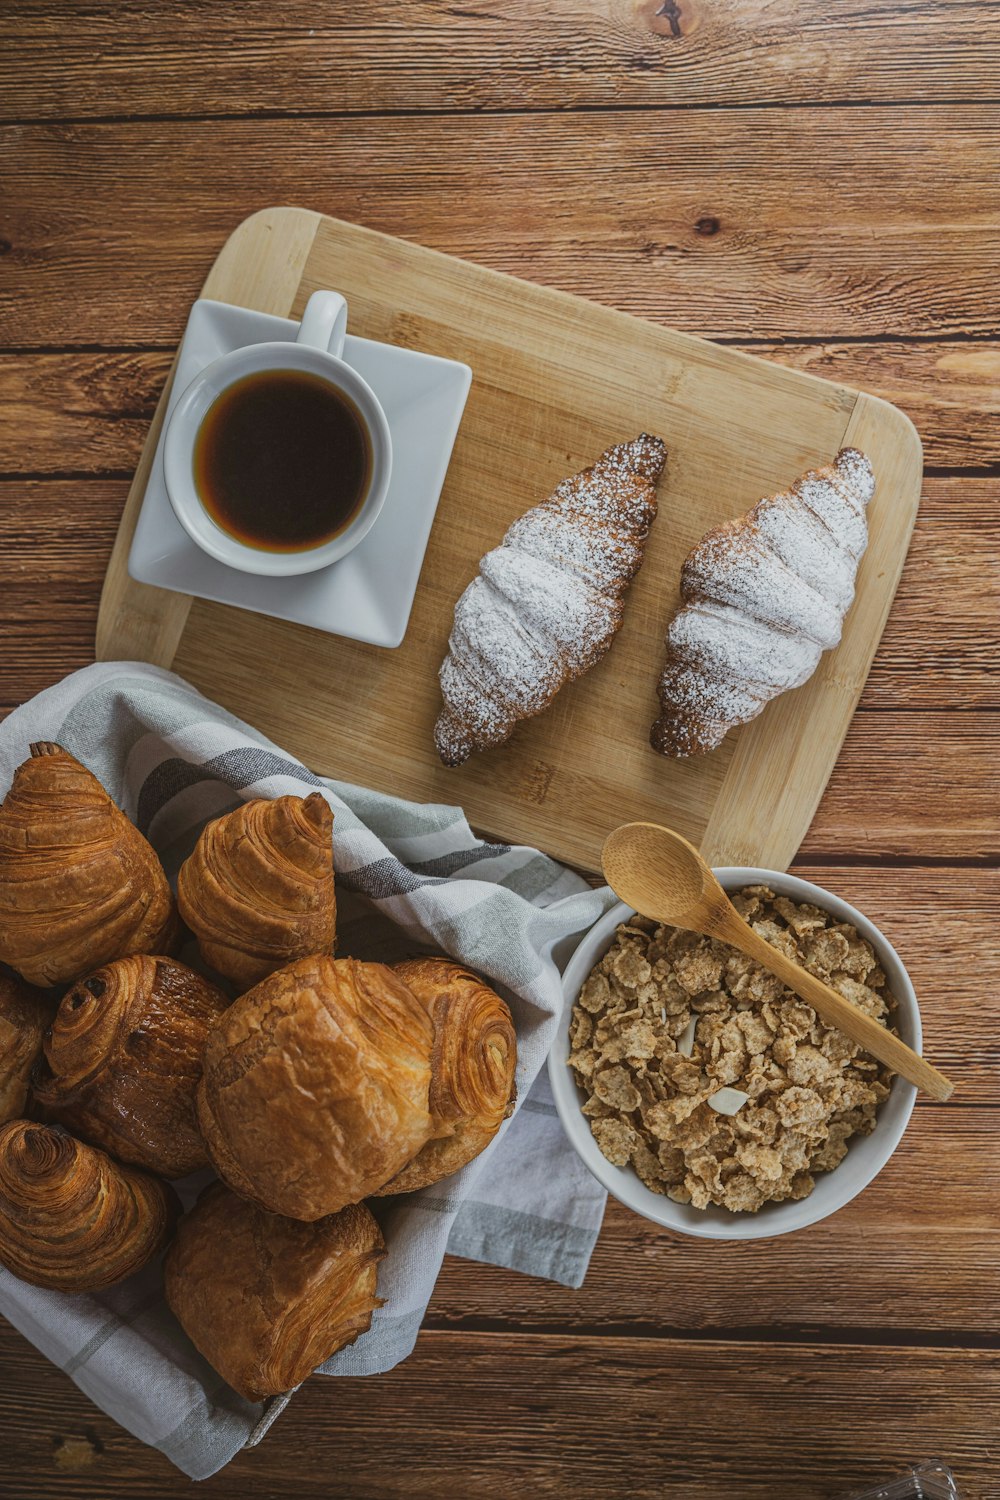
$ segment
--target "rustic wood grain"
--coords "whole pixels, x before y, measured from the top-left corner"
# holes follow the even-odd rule
[[[108,349],[98,351],[71,349],[56,353],[0,353],[0,462],[4,471],[25,474],[131,472],[137,463],[152,415],[172,363],[173,349]],[[960,470],[995,465],[1000,454],[1000,344],[949,342],[840,343],[798,344],[793,342],[750,344],[740,341],[746,352],[875,394],[900,407],[916,425],[924,445],[925,467]]]
[[[7,342],[28,347],[73,343],[159,343],[179,337],[187,309],[225,236],[250,212],[271,203],[297,203],[610,304],[684,331],[765,339],[916,334],[997,336],[1000,192],[995,150],[1000,108],[954,105],[920,109],[860,108],[436,117],[318,121],[262,120],[20,126],[0,130],[0,166],[17,161],[17,173],[6,171],[5,270],[0,307]]]
[[[1000,370],[998,321],[1000,18],[987,0],[921,5],[902,0],[459,0],[396,0],[392,7],[127,0],[112,9],[72,0],[8,0],[0,17],[0,120],[46,122],[0,129],[0,470],[16,477],[0,484],[0,713],[91,658],[98,590],[131,472],[190,303],[222,239],[245,214],[271,201],[299,202],[694,332],[750,344],[770,359],[887,397],[917,422],[929,465],[994,475],[929,479],[903,581],[840,763],[796,868],[868,910],[902,951],[916,983],[931,1055],[960,1081],[954,1106],[920,1104],[896,1157],[860,1200],[826,1223],[776,1242],[709,1246],[676,1240],[611,1203],[585,1288],[578,1292],[461,1261],[447,1260],[415,1358],[378,1382],[308,1383],[264,1442],[203,1487],[208,1495],[469,1496],[693,1495],[698,1500],[821,1500],[874,1483],[932,1449],[953,1462],[968,1500],[1000,1500],[993,1439],[998,1402],[997,1341],[997,963],[995,586]],[[41,1500],[189,1495],[191,1484],[98,1411],[12,1329],[0,1324],[0,1494]]]
[[[584,1294],[530,1277],[512,1277],[496,1268],[449,1257],[437,1285],[428,1315],[429,1325],[441,1330],[509,1325],[539,1333],[643,1334],[653,1331],[682,1337],[688,1332],[755,1339],[768,1329],[778,1338],[793,1334],[840,1341],[859,1329],[886,1342],[916,1329],[920,1339],[983,1340],[1000,1333],[1000,1273],[994,1248],[998,1194],[992,1179],[998,1111],[931,1107],[918,1109],[895,1156],[864,1194],[831,1218],[780,1241],[704,1242],[669,1233],[609,1199],[602,1232],[589,1267]]]
[[[1000,505],[1000,480],[927,479],[914,535],[897,596],[858,711],[892,712],[902,709],[982,711],[1000,706],[994,647],[983,623],[996,607],[994,520]],[[98,596],[128,487],[127,479],[0,480],[0,551],[6,558],[0,605],[4,648],[0,656],[0,713],[6,712],[65,673],[92,660]]]
[[[468,1500],[493,1500],[497,1494],[649,1500],[675,1495],[697,1500],[825,1500],[887,1479],[916,1454],[946,1453],[969,1500],[998,1500],[997,1472],[981,1436],[1000,1396],[1000,1358],[995,1351],[911,1346],[904,1339],[836,1344],[777,1340],[761,1346],[720,1338],[542,1336],[515,1332],[448,1332],[425,1329],[410,1360],[377,1381],[314,1378],[299,1392],[260,1448],[237,1456],[227,1469],[199,1486],[198,1493],[213,1497],[333,1496],[347,1500],[434,1500],[451,1493]],[[137,1500],[191,1493],[189,1485],[152,1449],[143,1453],[30,1347],[7,1334],[0,1342],[9,1385],[5,1431],[5,1476],[15,1495],[100,1500],[119,1492]],[[56,1421],[40,1427],[39,1411],[58,1410]]]
[[[794,0],[706,0],[608,0],[584,6],[577,0],[463,0],[460,5],[398,0],[384,11],[320,0],[284,4],[279,15],[263,0],[240,5],[235,24],[232,7],[177,0],[157,4],[155,26],[143,0],[117,4],[112,11],[61,0],[9,0],[5,7],[6,66],[0,68],[0,96],[6,118],[142,114],[219,114],[428,110],[557,109],[583,106],[840,102],[846,100],[995,99],[1000,93],[1000,27],[984,0],[950,0],[946,6],[912,6],[896,0],[829,0],[821,6]]]

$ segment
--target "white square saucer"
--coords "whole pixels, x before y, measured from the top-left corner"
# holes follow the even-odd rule
[[[161,434],[129,554],[128,572],[137,581],[310,626],[319,630],[388,648],[399,646],[405,635],[426,547],[471,382],[471,369],[462,363],[348,335],[342,357],[368,382],[385,411],[393,442],[392,476],[383,509],[371,531],[353,551],[327,568],[299,576],[270,578],[242,573],[208,556],[188,536],[174,515],[165,487]],[[219,302],[200,298],[193,306],[180,349],[166,417],[185,388],[206,365],[227,351],[262,341],[295,341],[298,322]]]

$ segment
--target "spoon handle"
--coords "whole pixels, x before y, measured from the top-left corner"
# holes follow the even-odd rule
[[[734,910],[729,910],[713,935],[736,946],[779,979],[809,1004],[824,1022],[837,1028],[873,1056],[935,1099],[946,1100],[954,1091],[954,1084],[901,1040],[851,1002],[765,941]]]

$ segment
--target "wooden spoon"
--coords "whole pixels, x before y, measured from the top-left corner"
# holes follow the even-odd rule
[[[654,823],[636,822],[620,826],[611,833],[603,846],[602,863],[606,880],[619,897],[643,915],[669,925],[705,934],[734,946],[760,964],[807,1002],[825,1023],[839,1029],[859,1046],[934,1098],[945,1101],[951,1094],[955,1085],[898,1038],[848,1000],[765,941],[740,916],[699,852],[683,837]]]

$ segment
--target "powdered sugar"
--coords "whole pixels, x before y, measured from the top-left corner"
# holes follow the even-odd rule
[[[755,717],[770,699],[807,681],[823,652],[839,642],[843,617],[852,602],[856,567],[867,541],[865,507],[874,491],[874,476],[868,459],[856,449],[844,449],[830,466],[803,476],[789,491],[763,500],[746,515],[707,534],[689,556],[682,571],[683,606],[667,630],[668,657],[659,685],[662,712],[651,733],[653,747],[670,756],[686,756],[714,748],[731,728]]]
[[[641,563],[644,543],[656,510],[655,485],[667,456],[661,439],[645,435],[607,451],[593,467],[559,484],[551,497],[513,522],[500,545],[481,560],[480,573],[459,599],[447,657],[440,674],[445,705],[435,728],[436,745],[445,764],[460,764],[475,749],[483,749],[506,740],[518,720],[543,711],[563,683],[582,673],[605,654],[621,624],[624,592]]]

